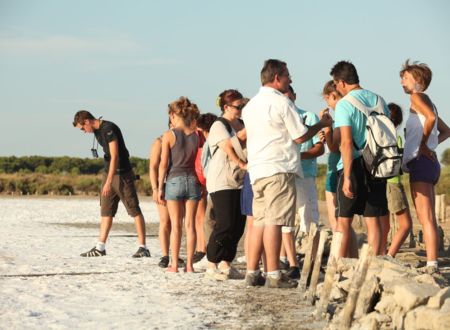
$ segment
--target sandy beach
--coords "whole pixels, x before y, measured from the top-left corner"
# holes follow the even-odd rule
[[[157,264],[161,255],[157,238],[157,213],[153,203],[148,198],[140,202],[147,222],[147,238],[152,257],[144,259],[130,258],[137,248],[132,222],[121,205],[107,244],[107,256],[100,258],[81,258],[78,254],[91,248],[96,242],[98,231],[98,198],[15,198],[1,197],[0,202],[0,329],[49,328],[55,329],[74,328],[119,329],[125,328],[142,329],[193,329],[217,328],[221,329],[276,328],[321,329],[326,323],[314,321],[311,315],[313,308],[302,301],[297,290],[267,290],[263,288],[246,288],[243,281],[231,280],[224,283],[218,283],[204,279],[203,273],[167,275]]]

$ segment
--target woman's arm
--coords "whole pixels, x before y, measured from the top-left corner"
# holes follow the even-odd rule
[[[154,142],[151,147],[149,158],[149,176],[152,189],[152,196],[154,201],[158,203],[158,172],[161,158],[162,144],[161,139],[157,138]]]
[[[234,162],[242,169],[246,169],[247,164],[239,158],[234,149],[230,138],[228,138],[218,143],[218,147],[224,152],[225,152],[230,160]]]
[[[439,132],[438,141],[439,144],[446,140],[446,139],[450,137],[450,129],[443,120],[439,117],[438,118],[437,128]]]
[[[165,132],[162,139],[161,154],[161,158],[159,166],[158,179],[158,203],[164,203],[164,193],[163,188],[165,177],[166,177],[169,164],[169,157],[171,145],[172,147],[175,142],[175,137],[171,130]]]
[[[421,140],[419,148],[419,155],[423,155],[431,159],[435,158],[434,152],[428,148],[427,143],[429,137],[436,121],[437,117],[433,110],[433,106],[431,102],[428,97],[424,94],[420,93],[421,94],[415,93],[411,95],[411,108],[418,113],[425,117],[422,140]]]

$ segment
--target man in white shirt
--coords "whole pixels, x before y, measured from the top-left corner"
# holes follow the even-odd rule
[[[331,117],[327,116],[322,118],[319,123],[309,128],[303,125],[295,109],[294,104],[282,94],[287,92],[291,81],[286,62],[270,59],[265,62],[261,72],[261,78],[262,86],[258,94],[252,98],[243,110],[243,117],[247,133],[248,169],[254,195],[253,205],[254,225],[253,234],[250,238],[247,266],[246,284],[252,286],[263,285],[264,281],[259,270],[258,265],[263,249],[266,255],[267,270],[266,287],[275,288],[292,288],[297,286],[297,281],[289,279],[281,275],[279,268],[279,258],[281,243],[281,226],[294,227],[296,202],[295,175],[299,174],[300,157],[296,145],[305,142],[314,136],[321,128],[332,125]]]

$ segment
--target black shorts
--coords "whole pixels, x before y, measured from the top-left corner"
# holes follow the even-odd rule
[[[342,190],[343,182],[343,171],[338,171],[337,203],[336,212],[336,217],[352,218],[355,214],[362,215],[365,217],[375,217],[387,215],[388,213],[386,193],[386,180],[376,180],[372,179],[364,167],[362,162],[362,158],[353,159],[352,166],[352,170],[350,174],[350,178],[352,186],[352,190],[355,195],[354,199],[351,199],[345,196]]]

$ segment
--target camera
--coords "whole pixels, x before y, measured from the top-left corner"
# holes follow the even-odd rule
[[[93,158],[98,158],[98,154],[97,149],[93,148],[91,150]]]

